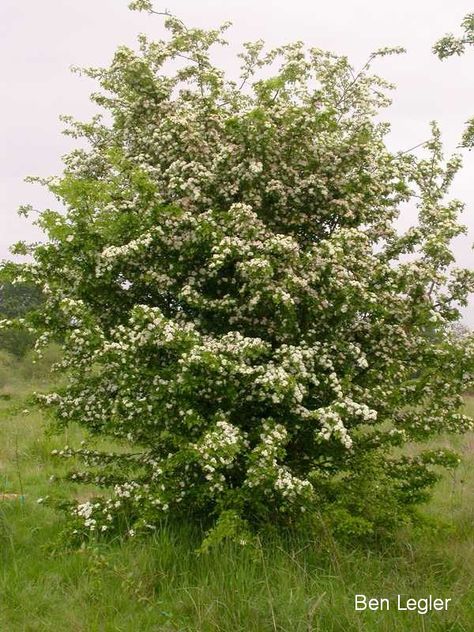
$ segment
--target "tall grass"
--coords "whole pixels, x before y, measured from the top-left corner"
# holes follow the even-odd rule
[[[45,386],[47,362],[41,370],[2,356],[0,360],[0,493],[0,626],[1,632],[188,631],[264,632],[268,631],[376,631],[397,632],[436,631],[471,632],[474,628],[474,467],[472,461],[474,437],[470,436],[455,441],[466,457],[458,471],[438,484],[433,501],[425,508],[426,516],[436,520],[436,528],[400,533],[398,541],[383,550],[347,549],[309,526],[305,533],[268,534],[254,550],[226,543],[204,555],[194,553],[202,536],[196,526],[166,523],[150,539],[104,544],[85,549],[70,549],[61,544],[62,517],[35,501],[50,492],[49,476],[61,472],[63,467],[52,459],[50,450],[81,438],[79,429],[71,429],[68,436],[53,437],[45,434],[45,418],[31,403],[31,391]],[[357,592],[372,596],[451,597],[449,611],[423,615],[405,612],[355,612],[354,596]],[[77,492],[73,486],[65,483],[59,491],[66,497]],[[466,404],[474,414],[473,398]]]

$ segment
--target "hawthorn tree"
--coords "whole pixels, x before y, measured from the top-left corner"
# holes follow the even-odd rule
[[[266,51],[261,41],[244,45],[240,79],[232,82],[212,61],[212,47],[222,45],[225,27],[208,31],[186,27],[179,19],[166,15],[169,39],[154,41],[140,35],[138,52],[121,46],[108,68],[82,70],[101,87],[91,98],[108,113],[84,124],[67,118],[69,134],[88,140],[88,147],[68,154],[63,175],[43,181],[65,206],[65,212],[43,211],[38,222],[49,238],[43,244],[16,249],[33,255],[32,264],[5,266],[13,278],[40,286],[46,298],[43,315],[32,324],[43,331],[40,343],[56,337],[63,342],[64,357],[59,366],[68,382],[58,391],[40,396],[61,427],[76,421],[93,437],[110,437],[121,445],[115,452],[102,451],[90,444],[63,449],[58,456],[78,458],[85,465],[69,474],[70,479],[104,488],[104,495],[69,507],[76,536],[153,530],[165,515],[205,521],[210,530],[207,543],[228,535],[244,540],[262,524],[296,524],[303,514],[348,535],[380,533],[401,524],[427,495],[437,477],[432,465],[456,466],[459,457],[448,450],[420,450],[410,457],[398,449],[408,442],[422,442],[442,432],[464,432],[473,422],[460,411],[462,392],[473,383],[474,337],[460,338],[450,332],[473,285],[473,272],[456,268],[449,242],[465,229],[457,222],[463,204],[445,197],[461,162],[457,155],[445,160],[436,125],[421,159],[408,152],[390,152],[384,140],[390,127],[376,116],[387,103],[390,85],[370,72],[374,58],[401,51],[387,48],[374,53],[361,71],[355,72],[346,58],[296,43]],[[417,224],[401,234],[396,219],[408,203],[418,215]],[[132,8],[154,12],[150,2],[132,2]]]

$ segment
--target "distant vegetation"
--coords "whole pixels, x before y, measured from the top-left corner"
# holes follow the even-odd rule
[[[43,304],[44,300],[41,290],[36,286],[30,283],[19,283],[15,284],[6,282],[0,284],[0,319],[18,319],[30,314],[39,308]],[[16,327],[7,329],[0,329],[0,349],[8,352],[18,358],[22,358],[28,350],[32,348],[35,342],[36,336],[24,327]]]

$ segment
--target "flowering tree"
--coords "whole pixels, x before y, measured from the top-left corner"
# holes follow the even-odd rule
[[[105,488],[105,495],[71,507],[77,535],[153,529],[165,514],[208,520],[210,539],[251,532],[258,524],[296,522],[303,512],[348,534],[371,533],[400,523],[436,480],[432,464],[456,465],[458,457],[445,450],[421,451],[412,457],[393,449],[409,442],[421,442],[442,432],[464,432],[472,422],[460,412],[461,394],[473,380],[473,337],[462,339],[450,333],[474,281],[472,272],[455,267],[449,241],[464,230],[456,221],[462,205],[445,197],[460,163],[459,156],[444,160],[436,125],[424,158],[389,151],[383,141],[389,127],[374,117],[389,102],[386,82],[369,72],[373,59],[399,50],[378,50],[358,74],[345,58],[296,43],[265,52],[262,41],[244,45],[240,81],[230,81],[211,61],[210,48],[222,44],[225,27],[209,31],[190,28],[167,15],[168,41],[151,41],[140,35],[138,52],[121,46],[109,68],[82,71],[99,82],[101,90],[91,98],[109,114],[84,124],[67,119],[69,134],[88,140],[88,149],[78,149],[67,156],[63,175],[43,181],[66,207],[66,212],[43,211],[38,222],[48,236],[47,243],[33,246],[17,245],[16,252],[32,252],[32,264],[5,267],[13,277],[39,285],[47,298],[43,313],[33,324],[44,331],[40,343],[56,337],[64,343],[64,357],[60,365],[67,381],[60,391],[41,396],[61,426],[76,421],[92,435],[111,437],[123,446],[112,454],[87,445],[61,450],[60,457],[80,457],[85,467],[68,475],[73,480]],[[401,235],[394,226],[402,206],[410,202],[417,208],[418,224]],[[149,2],[135,2],[132,7],[154,12]]]

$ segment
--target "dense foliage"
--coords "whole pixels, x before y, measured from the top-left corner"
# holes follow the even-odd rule
[[[373,54],[365,67],[356,74],[347,59],[296,42],[265,53],[263,42],[244,45],[241,79],[232,82],[211,62],[210,47],[221,44],[225,27],[212,31],[187,28],[177,18],[166,16],[170,39],[154,42],[140,35],[138,52],[120,46],[109,68],[82,71],[97,80],[101,90],[91,97],[108,113],[85,124],[68,120],[68,133],[88,140],[88,149],[78,149],[66,157],[64,174],[44,182],[66,207],[66,212],[43,211],[39,222],[49,239],[30,248],[34,263],[7,267],[19,281],[38,283],[46,297],[40,343],[56,337],[64,342],[64,388],[41,398],[53,411],[59,426],[77,422],[95,436],[110,436],[124,445],[113,454],[87,446],[66,447],[59,456],[81,458],[85,468],[70,474],[71,479],[104,487],[104,496],[72,506],[76,535],[153,529],[165,514],[206,520],[213,528],[207,541],[233,534],[242,539],[261,523],[289,524],[306,515],[350,536],[388,530],[404,521],[412,506],[424,500],[436,478],[433,464],[456,465],[457,456],[447,451],[423,451],[401,456],[397,448],[408,442],[421,442],[442,432],[464,432],[473,422],[460,412],[461,394],[473,381],[474,339],[450,334],[473,283],[473,272],[455,267],[449,241],[464,230],[457,220],[463,204],[445,197],[461,161],[458,156],[444,160],[436,125],[423,157],[388,151],[384,139],[390,127],[379,120],[378,111],[389,103],[387,83],[370,72],[372,60],[398,50],[384,49]],[[418,223],[400,235],[395,224],[403,207],[417,213]],[[153,12],[148,1],[133,6]]]

